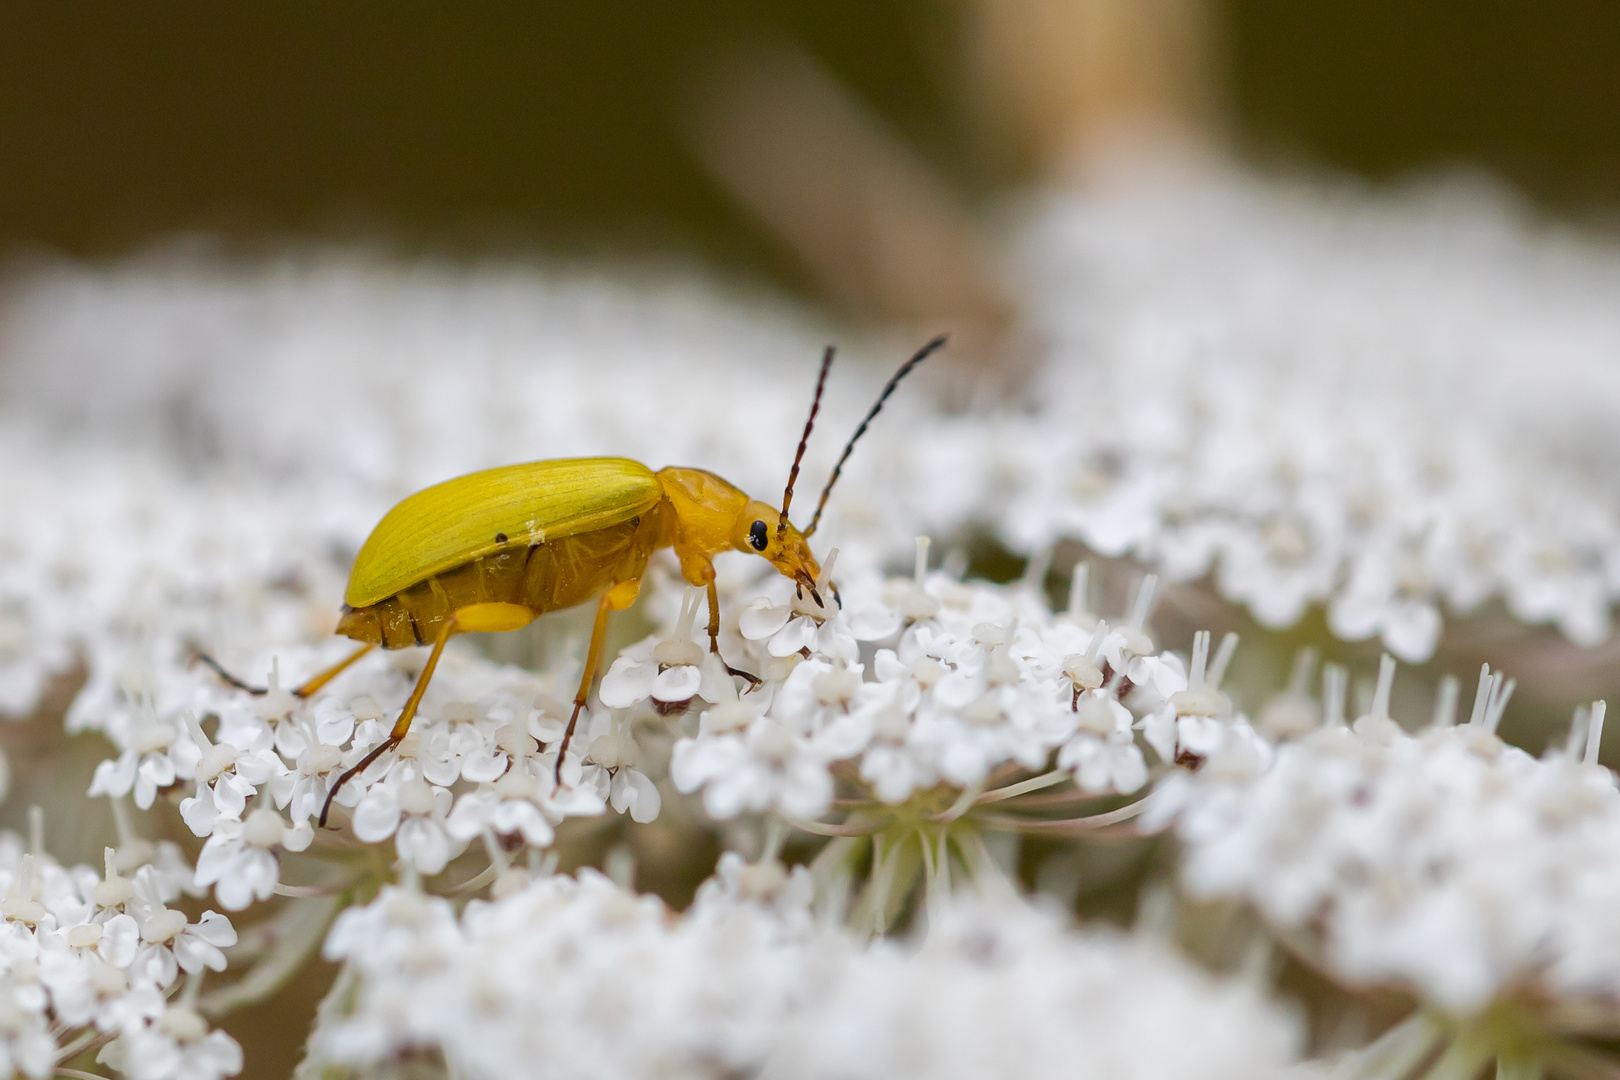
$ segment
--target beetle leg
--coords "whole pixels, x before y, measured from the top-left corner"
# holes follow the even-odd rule
[[[267,687],[256,687],[246,682],[223,667],[216,659],[196,646],[192,646],[190,650],[194,660],[202,663],[212,670],[220,679],[235,688],[254,695],[263,695],[269,692]]]
[[[710,652],[719,657],[718,640],[720,621],[716,583],[712,579],[707,586],[707,595],[709,612],[708,631],[710,642]],[[743,693],[748,693],[762,684],[762,679],[746,671],[732,667],[724,661],[723,655],[720,660],[729,675],[743,678],[749,682],[751,686]]]
[[[324,828],[335,796],[345,783],[362,772],[386,751],[398,746],[407,733],[444,648],[457,626],[457,616],[453,613],[443,622],[428,659],[405,706],[388,737],[355,765],[340,775],[329,791],[319,818],[319,825]]]
[[[373,643],[364,643],[352,654],[290,691],[296,698],[307,699],[330,681],[375,647]],[[191,651],[195,660],[204,664],[226,683],[238,689],[257,696],[268,693],[268,687],[259,687],[249,684],[226,669],[213,656],[193,646]]]
[[[347,657],[308,680],[291,692],[300,699],[307,699],[375,647],[375,643],[363,643],[359,648]]]
[[[581,682],[574,701],[570,719],[559,746],[554,778],[560,787],[562,766],[580,714],[587,702],[590,689],[601,657],[608,617],[614,608],[613,601],[615,589],[603,594],[599,601]]]
[[[318,821],[319,826],[324,828],[335,796],[340,788],[353,777],[363,772],[379,757],[384,753],[398,745],[398,741],[391,735],[372,750],[353,767],[343,772],[332,786],[324,803]]]

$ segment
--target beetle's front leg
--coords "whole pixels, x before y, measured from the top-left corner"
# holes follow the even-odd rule
[[[720,627],[720,619],[716,584],[712,578],[707,582],[707,595],[709,612],[708,629],[710,640],[710,652],[719,657],[718,639]],[[762,684],[762,680],[749,672],[732,667],[720,657],[722,664],[729,675],[741,677],[751,683],[745,693],[750,692]]]

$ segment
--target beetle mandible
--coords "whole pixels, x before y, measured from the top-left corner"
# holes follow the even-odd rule
[[[816,584],[821,570],[808,545],[850,452],[902,378],[947,342],[941,334],[915,353],[892,375],[840,454],[807,528],[800,531],[788,519],[792,495],[835,351],[829,345],[823,356],[808,419],[794,459],[780,510],[751,497],[710,471],[672,466],[656,471],[626,458],[597,458],[551,460],[484,470],[441,483],[407,497],[385,515],[362,546],[351,571],[336,633],[362,642],[359,649],[294,689],[293,696],[305,700],[376,646],[392,649],[431,644],[431,652],[389,736],[335,780],[318,819],[323,827],[340,787],[404,740],[448,639],[460,632],[503,632],[523,628],[542,614],[598,599],[584,670],[568,724],[558,747],[557,776],[599,668],[608,616],[634,602],[651,552],[672,547],[688,584],[707,589],[709,651],[717,655],[720,620],[713,557],[730,549],[757,554],[821,603]],[[197,657],[237,688],[262,695],[267,688],[249,686],[200,651]],[[757,684],[757,677],[726,665],[729,672]]]

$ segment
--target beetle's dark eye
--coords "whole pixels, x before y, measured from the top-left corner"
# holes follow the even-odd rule
[[[757,520],[752,523],[749,532],[749,542],[755,550],[761,552],[765,551],[768,545],[768,529],[766,523],[761,520]]]

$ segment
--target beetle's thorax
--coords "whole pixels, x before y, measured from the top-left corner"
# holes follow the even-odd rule
[[[666,526],[664,541],[672,545],[681,564],[684,577],[693,585],[704,585],[713,578],[712,558],[715,554],[732,548],[731,533],[734,522],[748,502],[748,497],[733,485],[713,473],[693,468],[667,467],[654,474],[664,490]]]
[[[673,545],[687,582],[703,586],[713,579],[712,559],[718,553],[732,549],[763,556],[789,579],[814,581],[820,571],[803,536],[791,524],[779,531],[779,513],[774,507],[751,498],[723,478],[701,469],[667,467],[654,474],[662,486],[670,524],[665,541]],[[766,546],[763,550],[751,542],[756,521],[766,522]]]

